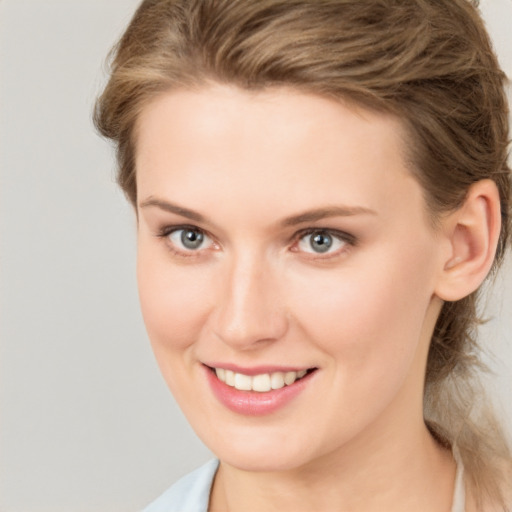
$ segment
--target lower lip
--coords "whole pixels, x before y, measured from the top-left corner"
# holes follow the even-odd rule
[[[299,380],[288,386],[278,389],[266,392],[242,391],[230,386],[219,380],[211,369],[204,367],[208,381],[213,393],[220,402],[231,411],[244,415],[253,416],[269,414],[283,407],[291,401],[306,388],[316,371],[308,374]]]

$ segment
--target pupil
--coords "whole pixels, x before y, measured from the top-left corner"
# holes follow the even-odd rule
[[[202,244],[203,240],[203,234],[199,232],[190,230],[184,230],[181,236],[181,240],[184,246],[189,249],[196,249]]]
[[[311,237],[311,243],[310,241],[311,246],[316,252],[320,252],[322,253],[328,251],[332,245],[333,241],[331,236],[327,234],[323,233],[318,233]]]

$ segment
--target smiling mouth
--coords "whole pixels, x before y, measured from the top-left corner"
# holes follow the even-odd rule
[[[263,373],[251,376],[229,370],[222,368],[214,368],[208,367],[217,377],[220,381],[233,388],[240,391],[253,391],[263,393],[282,388],[286,386],[290,386],[316,370],[316,368],[306,369],[295,371]]]

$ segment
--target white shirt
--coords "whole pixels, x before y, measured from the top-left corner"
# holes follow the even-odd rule
[[[180,479],[155,501],[145,508],[143,512],[207,512],[208,508],[210,492],[215,474],[219,464],[218,460],[214,459]],[[456,451],[454,451],[454,456],[457,463],[457,470],[451,512],[465,512],[465,494],[463,474],[463,467]]]

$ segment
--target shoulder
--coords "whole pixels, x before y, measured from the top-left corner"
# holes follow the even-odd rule
[[[143,512],[182,512],[185,510],[188,512],[207,512],[209,497],[213,480],[219,464],[218,460],[213,459],[194,471],[181,478],[157,499],[145,508]]]

